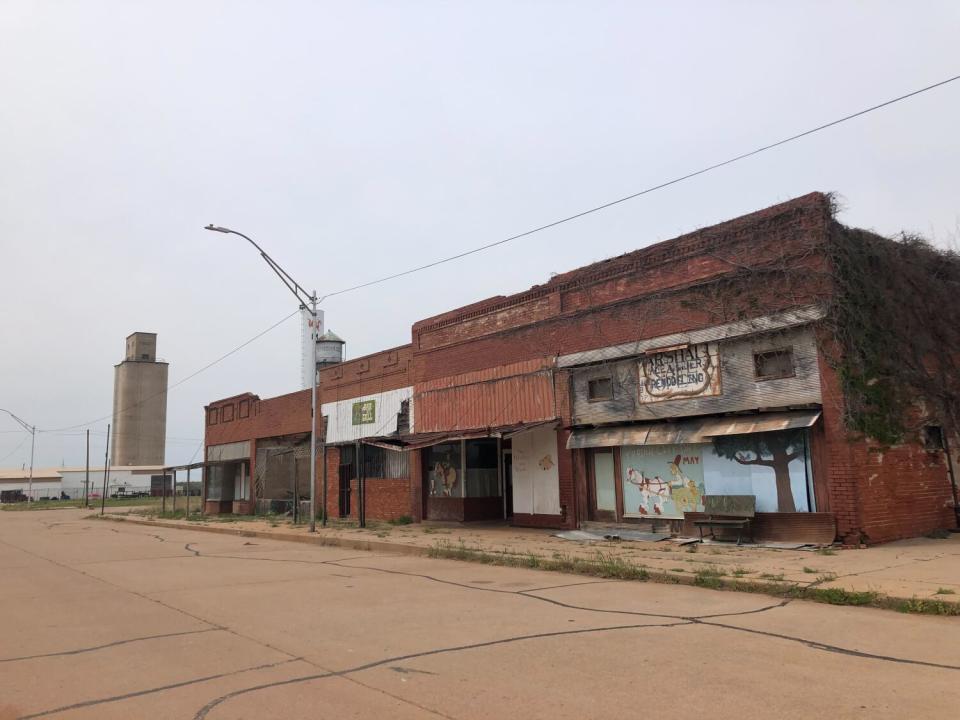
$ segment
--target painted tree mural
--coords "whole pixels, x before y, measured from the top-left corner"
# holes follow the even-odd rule
[[[738,435],[718,436],[713,438],[713,452],[717,455],[737,462],[742,465],[755,465],[769,467],[774,471],[779,512],[796,512],[796,504],[792,493],[789,466],[790,462],[804,454],[805,433],[804,429],[779,432],[766,432],[747,435]]]

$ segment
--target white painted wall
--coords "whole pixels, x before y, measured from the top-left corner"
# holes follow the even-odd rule
[[[149,490],[151,486],[151,475],[159,475],[163,474],[161,466],[153,469],[118,466],[111,467],[108,473],[108,495],[122,486],[134,490]],[[62,490],[73,498],[82,497],[86,473],[85,469],[64,468],[58,470],[62,477]],[[98,466],[90,465],[90,492],[100,493],[102,489],[104,476],[103,465]],[[191,480],[200,481],[200,470],[195,470],[191,475]],[[186,480],[186,472],[180,472],[177,480]]]
[[[560,515],[557,439],[555,430],[548,428],[537,428],[514,436],[512,440],[512,457],[513,509],[515,513],[530,514]]]
[[[364,438],[391,434],[397,432],[397,416],[404,400],[410,400],[410,431],[413,432],[414,421],[412,396],[413,387],[405,387],[399,389],[381,392],[322,405],[321,413],[328,418],[328,428],[326,442],[331,443],[349,442]],[[353,425],[353,405],[364,401],[374,400],[376,404],[376,417],[373,423]]]

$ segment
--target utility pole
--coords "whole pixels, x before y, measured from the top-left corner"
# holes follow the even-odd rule
[[[101,499],[101,510],[100,515],[102,516],[104,513],[106,496],[108,491],[109,458],[110,436],[111,424],[108,424],[105,454],[103,487]]]
[[[86,467],[84,493],[84,506],[85,508],[89,507],[89,494],[90,472],[90,432],[88,428],[86,431]]]
[[[34,468],[35,437],[37,429],[35,425],[31,425],[8,410],[0,408],[0,411],[5,412],[26,430],[31,433],[31,450],[27,497],[29,502],[33,501],[32,490],[32,484]],[[314,350],[314,358],[315,356],[315,348]]]
[[[313,319],[311,327],[312,356],[311,409],[311,425],[310,482],[309,491],[310,513],[309,532],[316,533],[316,512],[315,497],[317,448],[318,444],[317,431],[317,393],[318,389],[317,346],[319,325],[318,308],[318,297],[315,289],[309,294],[253,240],[242,233],[225,227],[210,224],[203,229],[222,233],[238,235],[254,246],[264,260],[298,300],[302,308],[308,309]],[[299,502],[298,497],[294,497],[295,508]],[[321,449],[325,444],[324,439],[320,439]]]

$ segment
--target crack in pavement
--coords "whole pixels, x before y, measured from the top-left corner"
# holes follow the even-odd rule
[[[0,663],[5,663],[53,657],[76,655],[142,641],[219,631],[222,628],[211,627],[198,630],[186,631],[144,636],[116,641],[96,646],[24,656],[8,658],[0,658]]]
[[[339,677],[369,687],[348,675],[392,663],[440,654],[452,653],[534,639],[645,628],[702,625],[802,644],[807,648],[867,659],[959,671],[959,666],[865,652],[783,634],[710,621],[715,618],[755,614],[783,607],[792,601],[786,599],[777,604],[747,611],[696,616],[686,616],[623,610],[608,610],[571,604],[533,594],[555,588],[615,581],[590,581],[526,590],[508,590],[489,588],[446,580],[429,575],[369,566],[345,564],[352,560],[379,557],[368,554],[333,560],[320,561],[296,559],[246,557],[229,555],[203,554],[195,547],[196,543],[186,543],[183,548],[196,557],[328,565],[357,570],[365,570],[417,578],[474,591],[516,595],[566,608],[589,612],[659,618],[671,621],[662,623],[650,623],[549,632],[516,636],[460,646],[433,649],[411,654],[387,658],[338,671],[329,670],[305,658],[294,658],[292,654],[224,627],[216,626],[209,629],[220,629],[287,655],[292,659],[262,667],[302,660],[324,672],[247,687],[215,698],[197,712],[194,720],[202,720],[217,706],[233,698],[259,690],[332,677]],[[205,681],[225,676],[220,674],[114,697],[42,712],[27,717],[38,717],[69,709],[118,700]],[[93,576],[89,576],[128,593],[139,596],[211,625],[209,621],[168,604]],[[35,554],[9,543],[4,543],[27,553],[87,576],[81,571]],[[372,689],[404,702],[410,702],[373,686]],[[259,669],[251,668],[229,674]],[[424,708],[439,715],[443,713]]]
[[[261,690],[334,677],[341,677],[386,665],[419,658],[515,643],[530,640],[557,637],[637,629],[671,627],[693,624],[689,622],[674,622],[669,623],[624,625],[607,627],[548,632],[508,637],[489,641],[429,650],[381,659],[339,671],[331,671],[266,683],[230,692],[210,701],[195,714],[194,720],[204,720],[213,709],[225,702],[242,695]]]
[[[106,698],[89,700],[21,716],[18,720],[29,720],[54,714],[128,699],[192,685],[248,672],[272,668],[302,660],[302,658],[292,658],[280,661],[192,679],[157,687],[144,689]]]

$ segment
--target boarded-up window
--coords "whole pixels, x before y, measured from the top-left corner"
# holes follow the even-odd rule
[[[755,375],[757,379],[764,380],[791,377],[795,375],[792,349],[788,348],[754,353]]]
[[[212,426],[218,424],[218,412],[217,408],[212,408],[208,411],[207,420],[207,424]]]
[[[234,405],[226,405],[221,408],[222,422],[230,422],[234,420],[234,416],[235,410]]]
[[[612,399],[613,393],[612,378],[597,378],[588,381],[588,399],[592,401]]]
[[[405,478],[409,477],[409,452],[385,450],[385,473],[384,477],[389,478]]]

